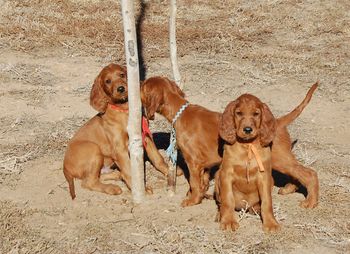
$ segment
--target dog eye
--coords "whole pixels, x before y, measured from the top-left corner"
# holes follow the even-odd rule
[[[259,116],[260,113],[259,112],[255,112],[253,115],[254,116]]]
[[[120,73],[119,77],[120,76],[122,78],[126,77],[125,76],[125,74],[124,73]]]
[[[109,79],[108,79],[104,82],[107,84],[111,84],[111,80]]]
[[[238,111],[236,113],[237,116],[242,116],[242,112]]]

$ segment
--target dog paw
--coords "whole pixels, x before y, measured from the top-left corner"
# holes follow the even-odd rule
[[[205,199],[214,200],[214,195],[210,194],[204,194],[204,197]]]
[[[239,228],[239,225],[237,221],[233,219],[225,220],[221,219],[220,225],[220,229],[224,230],[235,231]]]
[[[122,193],[122,189],[118,186],[114,185],[112,185],[107,189],[107,193],[113,195],[120,195]]]
[[[184,199],[181,204],[182,207],[186,207],[195,205],[200,203],[200,201],[194,200],[190,198],[186,199]]]
[[[177,168],[176,172],[176,176],[180,176],[183,175],[183,170],[179,168]]]
[[[271,222],[263,224],[263,230],[268,233],[273,233],[278,231],[282,228],[281,227],[276,221],[272,222]]]
[[[293,193],[298,189],[296,185],[294,184],[289,183],[287,184],[283,187],[282,187],[278,190],[278,194],[283,195],[285,195]]]
[[[315,199],[311,199],[307,198],[305,200],[301,201],[299,205],[301,206],[299,207],[305,208],[309,208],[311,209],[316,207],[318,203],[317,202]]]

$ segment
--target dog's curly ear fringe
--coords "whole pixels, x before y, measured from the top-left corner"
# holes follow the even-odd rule
[[[225,110],[220,119],[219,126],[219,134],[221,138],[227,142],[227,143],[232,144],[236,142],[236,130],[234,120],[234,113],[237,103],[237,101],[233,101],[226,106]]]
[[[262,146],[268,146],[273,140],[275,136],[276,132],[276,121],[273,115],[268,106],[264,103],[263,103],[261,108],[262,112],[262,117],[260,131],[260,142]]]
[[[105,92],[104,91],[102,85],[103,87],[103,81],[101,77],[101,76],[102,71],[96,78],[92,87],[92,89],[90,93],[90,104],[96,111],[101,112],[105,112],[109,99]]]
[[[158,84],[155,82],[159,82],[159,77],[155,77],[146,80],[141,83],[141,98],[142,104],[144,108],[147,119],[152,120],[154,119],[154,116],[158,109],[158,108],[162,102],[162,95],[161,97],[162,90],[152,89],[149,88],[153,86],[153,84]],[[154,82],[156,83],[151,83]]]
[[[160,101],[162,100],[159,95],[159,93],[157,93],[147,97],[149,98],[149,99],[147,103],[146,111],[146,115],[148,119],[153,120],[154,118],[155,113],[156,113],[158,108],[162,102]]]

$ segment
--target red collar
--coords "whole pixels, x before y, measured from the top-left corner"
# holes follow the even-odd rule
[[[127,113],[130,111],[127,109],[125,109],[119,106],[112,104],[108,104],[108,106],[109,108],[119,112],[123,112]]]
[[[146,117],[142,116],[142,140],[144,148],[146,148],[147,145],[146,140],[146,136],[148,136],[153,142],[153,139],[151,131],[150,132],[148,121]]]

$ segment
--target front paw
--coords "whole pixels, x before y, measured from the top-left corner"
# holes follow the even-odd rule
[[[278,223],[277,221],[270,221],[272,222],[264,223],[263,226],[263,230],[268,233],[273,233],[279,231],[281,227]]]
[[[235,231],[239,228],[239,225],[237,221],[233,218],[225,219],[221,218],[220,225],[220,229],[224,230]]]
[[[181,204],[182,207],[186,207],[195,205],[200,203],[202,201],[200,200],[193,199],[191,198],[186,198],[188,199],[184,199]]]
[[[181,168],[177,167],[176,174],[176,176],[180,176],[183,175],[183,170]]]
[[[214,195],[210,194],[204,194],[204,197],[205,199],[214,200]]]
[[[122,189],[119,186],[110,184],[105,186],[108,186],[105,188],[105,192],[111,195],[120,195],[122,193]]]
[[[308,208],[314,208],[316,207],[318,203],[316,199],[312,199],[307,197],[305,200],[301,201],[299,205],[301,206],[299,207]]]

